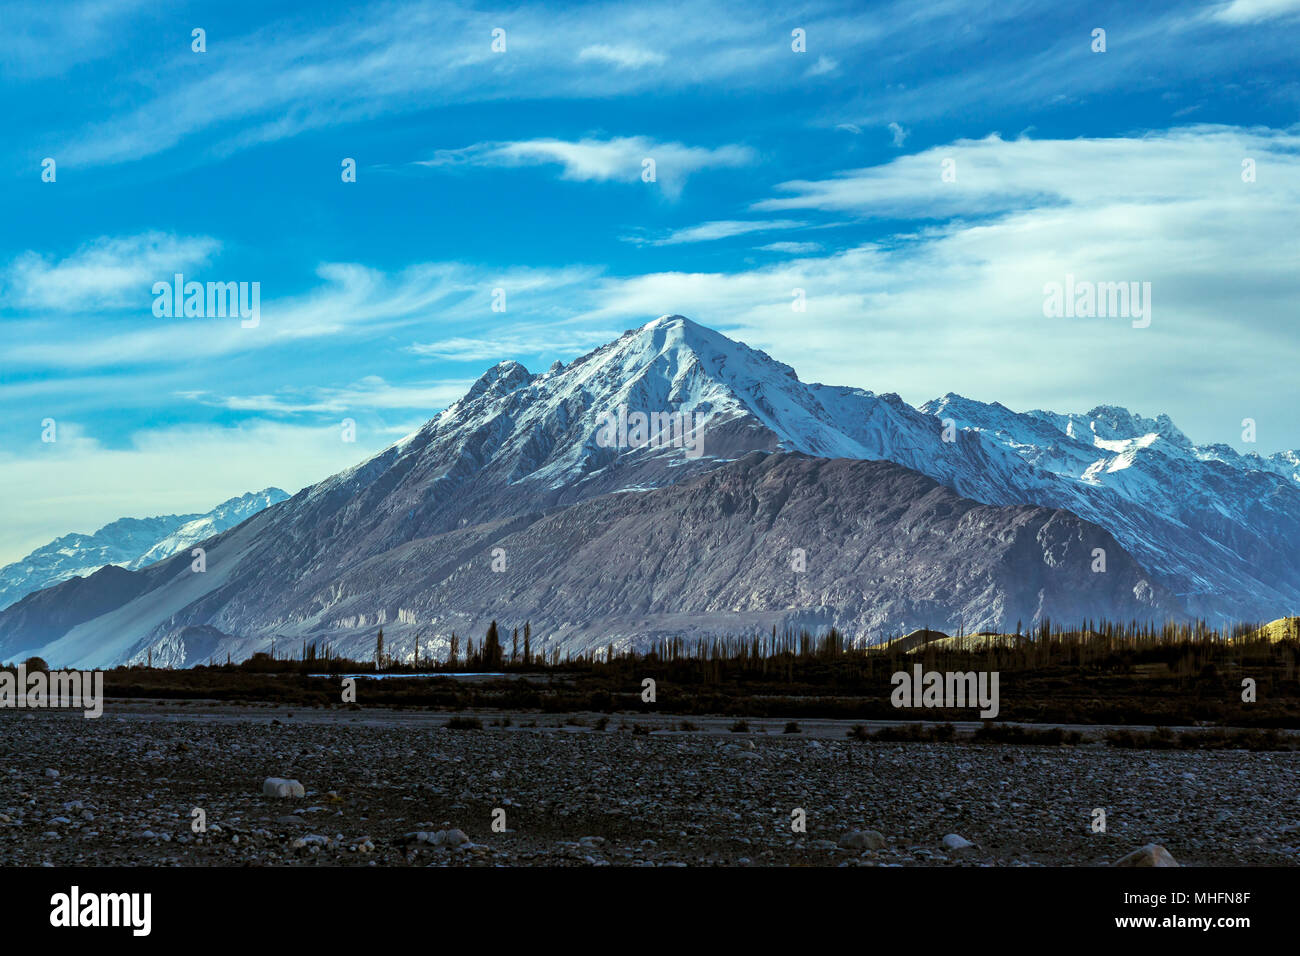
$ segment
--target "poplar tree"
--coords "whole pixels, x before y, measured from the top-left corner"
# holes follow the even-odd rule
[[[490,624],[484,641],[482,654],[483,658],[483,665],[485,669],[494,670],[501,666],[503,656],[496,623],[494,619]]]

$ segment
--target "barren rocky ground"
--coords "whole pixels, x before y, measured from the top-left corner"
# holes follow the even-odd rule
[[[1162,844],[1183,865],[1300,864],[1300,752],[1114,750],[1098,744],[1059,748],[958,743],[909,744],[849,741],[843,724],[827,720],[784,735],[784,721],[750,721],[751,733],[729,733],[723,720],[696,721],[699,731],[643,732],[678,726],[675,718],[612,717],[601,731],[590,714],[569,725],[564,715],[512,715],[512,726],[450,731],[447,714],[112,702],[100,720],[56,712],[0,711],[0,863],[7,865],[1091,865],[1108,864],[1146,843]],[[303,799],[263,796],[265,777],[293,778],[306,788]],[[1106,832],[1091,833],[1094,808],[1105,810]],[[793,810],[806,813],[807,833],[791,832]],[[194,809],[202,809],[207,832],[193,832]],[[491,827],[497,809],[504,810],[505,833]],[[973,845],[954,849],[951,833]]]

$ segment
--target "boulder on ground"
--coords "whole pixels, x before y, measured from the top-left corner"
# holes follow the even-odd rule
[[[1114,867],[1179,867],[1180,865],[1164,847],[1156,844],[1147,844],[1116,861]]]
[[[262,791],[265,796],[281,798],[301,798],[305,796],[305,790],[300,781],[282,778],[269,777],[263,782]]]
[[[458,829],[434,831],[414,831],[404,834],[403,839],[406,843],[423,843],[438,847],[455,848],[471,842],[466,834]]]
[[[873,830],[850,830],[840,837],[838,845],[842,848],[856,850],[873,850],[882,848],[885,843],[885,838],[880,832]]]
[[[977,847],[963,837],[955,833],[951,833],[944,836],[942,840],[942,845],[947,852],[951,855],[961,855],[977,851]]]

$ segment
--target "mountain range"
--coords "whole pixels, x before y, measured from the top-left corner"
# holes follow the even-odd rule
[[[326,643],[350,657],[368,657],[380,626],[397,657],[443,650],[452,631],[477,638],[492,618],[510,628],[528,620],[541,650],[625,647],[669,635],[747,634],[758,629],[837,627],[856,643],[882,640],[918,627],[972,631],[1092,617],[1157,623],[1203,616],[1217,623],[1275,619],[1300,605],[1300,489],[1295,452],[1265,457],[1191,443],[1165,416],[1150,420],[1107,405],[1080,415],[1025,412],[948,395],[915,409],[893,394],[801,382],[791,367],[681,316],[663,316],[572,362],[536,375],[510,360],[488,370],[458,402],[375,456],[205,539],[207,570],[196,574],[186,553],[138,567],[111,567],[32,594],[0,613],[0,660],[36,653],[61,666],[99,666],[145,658],[178,667],[303,642]],[[652,441],[612,447],[601,427],[616,414],[630,420],[646,414]],[[688,416],[701,437],[697,455],[660,432],[673,416]]]
[[[189,549],[210,537],[240,523],[257,511],[290,497],[283,491],[274,487],[228,499],[206,513],[137,518],[121,518],[90,534],[70,533],[34,550],[21,559],[0,568],[0,609],[10,606],[28,594],[79,576],[86,576],[109,564],[134,570]]]

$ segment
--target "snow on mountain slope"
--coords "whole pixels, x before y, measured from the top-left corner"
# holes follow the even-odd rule
[[[982,430],[1029,461],[1048,463],[1054,459],[1073,462],[1073,468],[1052,467],[1048,469],[1077,478],[1090,471],[1094,473],[1117,471],[1126,466],[1115,462],[1127,453],[1129,462],[1140,449],[1152,448],[1162,457],[1187,462],[1220,462],[1242,472],[1270,472],[1300,484],[1300,450],[1284,451],[1266,457],[1255,453],[1242,454],[1224,443],[1197,446],[1164,414],[1150,420],[1118,406],[1100,406],[1084,414],[1062,414],[1037,409],[1018,414],[996,402],[987,404],[951,393],[920,406],[921,411],[942,418],[953,418],[959,427]]]
[[[922,405],[920,410],[993,441],[1035,468],[1066,480],[1078,494],[1072,511],[1107,528],[1152,571],[1166,574],[1194,612],[1218,618],[1263,616],[1270,607],[1294,607],[1300,597],[1300,542],[1300,482],[1285,464],[1300,459],[1295,451],[1271,456],[1239,455],[1225,445],[1197,447],[1164,414],[1151,420],[1114,406],[1101,406],[1081,416],[1036,410],[1018,414],[997,403],[984,403],[950,394]]]
[[[1267,457],[1254,453],[1240,454],[1230,446],[1219,443],[1213,443],[1208,445],[1194,446],[1193,453],[1198,459],[1205,461],[1219,461],[1239,469],[1249,471],[1268,471],[1300,484],[1300,450],[1290,450],[1279,452]]]
[[[81,662],[105,660],[95,641],[110,641],[115,655],[184,633],[227,634],[243,650],[281,640],[365,641],[379,625],[396,639],[423,627],[434,639],[455,615],[402,604],[401,579],[440,580],[466,574],[461,548],[421,548],[419,543],[455,533],[487,554],[494,542],[571,506],[618,491],[632,496],[684,483],[754,452],[798,452],[815,457],[887,460],[914,470],[974,501],[997,506],[1034,505],[1070,512],[1106,530],[1182,608],[1216,619],[1271,620],[1300,606],[1300,488],[1271,470],[1228,464],[1193,447],[1167,419],[1144,420],[1118,409],[1100,409],[1088,417],[1025,413],[950,396],[917,410],[894,395],[800,382],[791,367],[680,316],[663,316],[568,364],[535,375],[511,360],[493,366],[456,402],[417,431],[371,458],[304,490],[241,529],[237,548],[226,531],[207,541],[209,573],[185,576],[180,557],[132,572],[144,576],[117,613],[81,619],[71,642],[49,642],[49,623],[35,629],[36,612],[0,613],[0,659],[20,648],[75,653]],[[698,458],[669,443],[611,447],[599,440],[606,417],[620,410],[690,415],[703,436]],[[960,427],[946,434],[945,417]]]
[[[148,518],[123,518],[106,525],[91,535],[72,533],[61,537],[33,551],[18,561],[0,568],[0,609],[10,606],[27,595],[75,577],[86,577],[108,564],[136,569],[186,549],[201,540],[236,524],[265,507],[287,498],[287,494],[276,487],[230,499],[206,514],[171,515]]]
[[[238,524],[260,511],[289,497],[283,490],[271,487],[258,492],[252,492],[227,500],[208,513],[186,522],[127,565],[128,569],[137,569],[190,549],[202,541]]]
[[[753,450],[788,450],[816,456],[892,460],[914,468],[926,463],[959,491],[988,501],[998,500],[1007,472],[1023,465],[996,445],[973,439],[945,444],[938,424],[891,394],[879,396],[862,389],[803,384],[792,368],[681,316],[664,316],[569,364],[535,377],[512,361],[494,367],[461,399],[390,453],[399,457],[427,456],[433,446],[443,445],[455,462],[437,474],[438,480],[454,478],[460,465],[469,464],[477,482],[492,474],[548,498],[540,489],[561,489],[560,500],[573,501],[606,489],[610,468],[655,472],[646,487],[678,482],[686,475]],[[675,448],[602,449],[596,439],[603,416],[621,406],[645,412],[672,411],[698,415],[704,435],[701,459],[692,464]],[[396,463],[376,459],[318,485],[312,494],[324,494],[358,480],[366,471]]]

